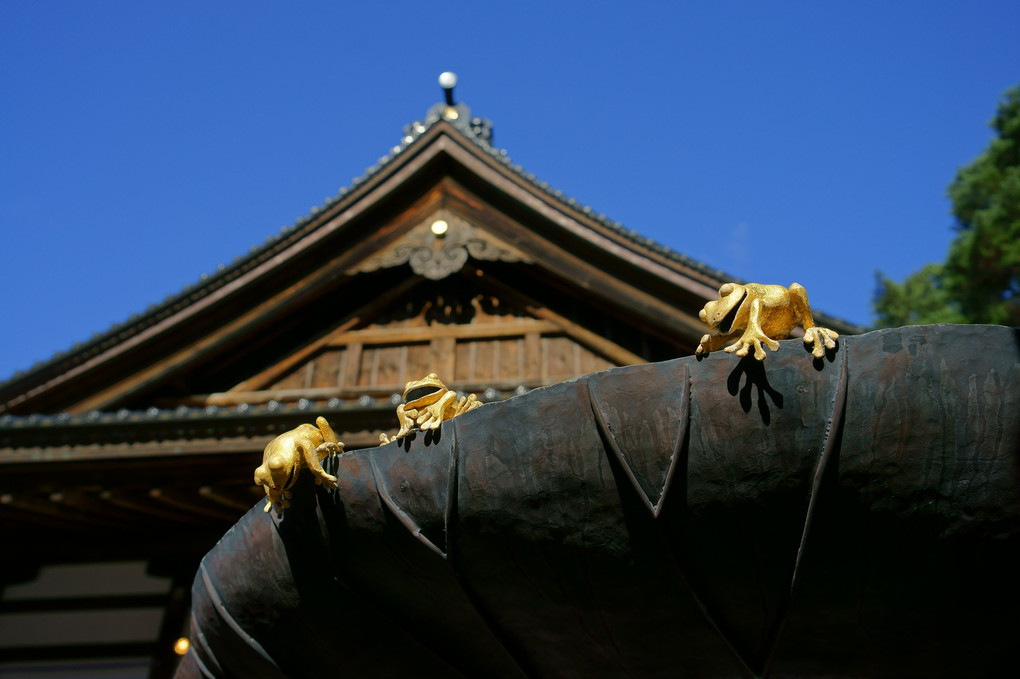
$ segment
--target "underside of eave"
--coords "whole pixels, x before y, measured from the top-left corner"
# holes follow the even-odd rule
[[[194,445],[186,451],[174,450],[172,444],[145,446],[108,447],[93,456],[95,446],[47,450],[50,459],[29,463],[3,461],[5,502],[0,503],[0,522],[12,555],[40,561],[100,560],[130,556],[188,558],[216,542],[215,527],[225,530],[260,498],[261,491],[251,481],[249,470],[259,460],[264,442],[251,441],[247,448],[229,440],[206,441],[206,450]],[[39,541],[39,534],[50,535],[53,539]]]

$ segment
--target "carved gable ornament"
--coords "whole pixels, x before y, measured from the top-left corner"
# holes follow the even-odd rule
[[[429,279],[440,280],[460,270],[470,257],[479,260],[513,262],[530,260],[527,256],[459,217],[444,210],[432,215],[411,229],[395,244],[350,270],[350,273],[368,272],[402,265],[408,262],[415,273]],[[432,227],[438,219],[446,223],[446,232],[435,233]]]

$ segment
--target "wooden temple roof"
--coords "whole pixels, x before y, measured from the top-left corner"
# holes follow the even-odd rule
[[[273,285],[286,269],[312,264],[317,275],[304,277],[301,290],[284,291],[269,301],[292,302],[315,294],[339,277],[349,277],[408,230],[410,222],[426,213],[453,212],[484,226],[490,238],[503,239],[496,247],[521,249],[515,256],[552,275],[554,285],[582,288],[591,298],[626,309],[651,330],[669,334],[688,354],[704,329],[696,313],[724,281],[743,281],[644,237],[554,189],[513,163],[505,151],[488,144],[488,128],[479,133],[480,119],[453,122],[435,114],[429,119],[409,125],[400,144],[333,198],[250,253],[121,324],[0,383],[0,412],[14,415],[116,409],[123,390],[108,390],[77,401],[46,395],[82,381],[92,391],[96,373],[112,364],[123,374],[137,368],[124,360],[139,350],[168,353],[158,342],[222,308],[226,304],[246,301],[251,287]],[[818,312],[819,321],[842,331],[859,332],[863,329]],[[272,322],[266,308],[252,308],[244,321]],[[313,261],[324,252],[331,256],[325,261]],[[175,369],[186,369],[186,363],[177,360]],[[209,332],[208,324],[197,329]]]

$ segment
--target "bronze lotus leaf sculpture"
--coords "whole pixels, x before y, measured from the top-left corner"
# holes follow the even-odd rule
[[[404,436],[397,444],[350,451],[321,462],[338,483],[334,491],[305,471],[297,480],[283,521],[268,520],[260,505],[247,513],[202,560],[191,591],[191,647],[178,666],[175,677],[494,677],[819,677],[925,679],[1013,676],[1020,603],[1020,410],[1020,330],[998,326],[942,324],[880,330],[841,338],[832,363],[814,364],[789,348],[771,356],[766,374],[760,361],[683,358],[605,370],[492,403],[475,415],[441,422],[442,436]]]

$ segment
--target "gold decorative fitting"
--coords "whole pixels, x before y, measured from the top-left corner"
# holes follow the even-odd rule
[[[434,372],[419,380],[407,382],[403,394],[403,401],[396,409],[397,418],[401,428],[393,437],[389,437],[384,433],[380,435],[381,445],[395,441],[405,436],[416,428],[424,431],[437,429],[442,422],[482,405],[474,393],[458,399],[456,392],[450,391]]]
[[[805,329],[804,343],[812,348],[812,356],[822,358],[827,350],[834,350],[839,336],[835,331],[816,326],[809,306],[806,290],[795,282],[788,289],[779,285],[725,283],[719,290],[719,298],[707,303],[699,314],[701,320],[707,323],[710,329],[719,329],[720,335],[704,334],[695,353],[700,356],[719,349],[726,343],[736,338],[735,342],[723,350],[745,358],[753,346],[755,359],[762,361],[766,356],[762,343],[774,352],[780,348],[777,340],[787,338],[798,323]]]
[[[336,477],[325,472],[321,465],[321,460],[344,452],[343,443],[339,441],[325,418],[317,417],[315,425],[303,424],[276,437],[265,448],[263,462],[254,472],[255,485],[263,486],[267,497],[266,512],[275,507],[278,514],[290,505],[291,490],[303,466],[315,473],[315,483],[330,488],[336,488]]]

